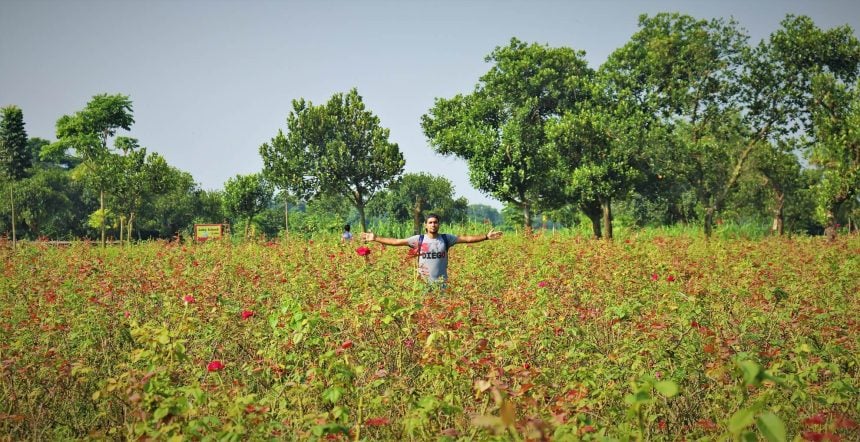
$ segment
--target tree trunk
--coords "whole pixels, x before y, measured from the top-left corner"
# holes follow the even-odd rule
[[[244,239],[247,240],[248,238],[249,233],[249,229],[251,222],[251,217],[249,216],[246,221],[246,223],[244,233]]]
[[[767,128],[763,128],[759,133],[759,137],[751,141],[740,154],[736,162],[733,171],[725,185],[715,198],[711,199],[710,205],[706,210],[704,227],[706,239],[710,237],[713,231],[713,217],[722,205],[722,202],[727,198],[729,191],[733,188],[741,174],[745,162],[752,150],[761,139],[766,132]]]
[[[16,220],[16,216],[14,202],[14,182],[10,182],[10,198],[12,229],[12,239],[13,249],[17,248],[16,247],[16,226],[15,228]]]
[[[123,242],[123,236],[125,224],[125,222],[122,216],[120,216],[119,221],[119,229],[120,227],[119,234],[119,241],[121,245]]]
[[[126,235],[126,240],[130,245],[131,235],[131,234],[133,230],[133,225],[135,213],[131,211],[129,218]]]
[[[100,208],[101,218],[100,222],[101,240],[101,246],[104,247],[106,246],[106,235],[105,228],[106,216],[104,204],[104,191],[100,189]]]
[[[532,228],[531,224],[532,216],[530,205],[527,203],[522,203],[522,207],[524,219],[524,228],[527,233],[531,232]]]
[[[784,234],[784,217],[785,193],[776,193],[776,205],[773,211],[773,215],[774,217],[771,229],[771,234],[781,236]]]
[[[607,198],[601,202],[602,216],[603,225],[605,234],[605,239],[612,240],[613,236],[612,227],[611,198]]]
[[[365,213],[365,208],[363,203],[357,203],[356,207],[359,213],[361,226],[362,226],[362,230],[363,232],[367,232],[367,227]]]
[[[602,238],[601,221],[602,213],[602,209],[600,205],[596,203],[586,203],[581,206],[581,209],[591,222],[592,226],[593,236],[594,239],[598,239]]]
[[[713,232],[713,219],[715,211],[714,206],[710,206],[705,210],[704,223],[704,233],[706,238],[710,238]]]
[[[288,203],[289,196],[285,190],[284,194],[285,206],[285,236],[289,234],[289,220],[288,207],[289,201]]]
[[[413,235],[421,234],[421,229],[424,198],[417,196],[415,206],[413,210]]]
[[[827,209],[826,214],[825,231],[824,231],[826,238],[830,241],[835,241],[837,234],[836,223],[835,210],[831,207]]]

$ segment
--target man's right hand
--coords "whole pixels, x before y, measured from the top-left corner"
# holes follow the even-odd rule
[[[364,232],[360,234],[363,241],[367,242],[371,241],[371,242],[375,240],[375,234],[371,232]]]

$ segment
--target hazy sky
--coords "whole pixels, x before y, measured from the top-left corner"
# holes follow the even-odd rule
[[[285,124],[293,99],[304,98],[321,105],[334,94],[356,87],[370,110],[376,114],[405,155],[407,172],[422,171],[447,177],[455,184],[457,196],[464,196],[472,203],[502,205],[474,189],[468,181],[465,161],[437,155],[429,148],[419,124],[420,116],[427,112],[435,98],[470,92],[490,66],[483,60],[495,47],[506,45],[513,36],[525,41],[584,50],[590,66],[596,69],[637,30],[637,18],[640,13],[683,12],[698,18],[734,17],[756,43],[773,32],[787,13],[809,16],[823,29],[848,23],[857,33],[860,28],[860,0],[772,1],[748,0],[624,1],[358,1],[188,1],[0,0],[0,106],[15,104],[22,108],[28,135],[54,140],[56,119],[82,109],[94,94],[121,93],[131,97],[136,122],[127,135],[138,138],[142,146],[163,155],[171,165],[191,173],[204,189],[220,189],[229,177],[261,171],[260,145],[270,140]]]

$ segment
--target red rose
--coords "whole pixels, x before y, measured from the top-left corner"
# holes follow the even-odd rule
[[[365,246],[362,246],[356,249],[356,253],[361,256],[367,256],[371,253],[371,249]]]
[[[223,363],[219,360],[212,360],[207,366],[207,371],[211,372],[215,372],[220,370],[224,368],[225,367]]]
[[[186,295],[183,297],[183,301],[187,304],[191,304],[195,302],[195,300],[193,296],[189,294],[190,295]]]
[[[250,310],[243,310],[241,313],[241,317],[244,321],[245,320],[253,316],[254,316],[254,312]]]

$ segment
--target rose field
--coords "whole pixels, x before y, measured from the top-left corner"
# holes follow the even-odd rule
[[[2,248],[3,276],[0,280],[0,430],[1,440],[314,440],[860,440],[860,237],[852,235],[828,242],[821,238],[706,239],[690,235],[634,235],[611,242],[547,233],[527,237],[510,233],[498,241],[452,248],[449,285],[447,292],[428,291],[415,279],[415,259],[406,249],[368,245],[369,253],[357,253],[358,243],[343,246],[333,238],[233,244],[225,241],[196,244],[153,242],[102,248],[84,242],[61,248],[41,243]]]

